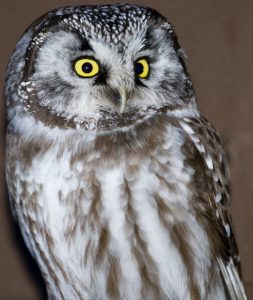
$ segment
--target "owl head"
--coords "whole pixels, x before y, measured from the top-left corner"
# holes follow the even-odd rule
[[[100,124],[107,122],[111,124],[119,120],[124,125],[128,122],[136,122],[145,111],[161,109],[166,106],[169,110],[192,111],[196,110],[193,89],[182,58],[182,52],[171,24],[155,10],[138,6],[118,4],[120,5],[64,7],[48,13],[33,24],[18,45],[24,53],[24,59],[19,71],[20,80],[18,89],[22,104],[28,113],[33,114],[43,121],[59,124],[91,124],[91,120],[103,120]]]

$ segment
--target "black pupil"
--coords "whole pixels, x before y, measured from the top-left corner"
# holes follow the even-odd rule
[[[85,73],[90,73],[91,72],[93,68],[91,63],[87,62],[83,64],[82,67],[82,71]]]
[[[138,63],[135,63],[135,73],[138,75],[142,74],[144,70],[144,66],[140,63],[136,62]]]

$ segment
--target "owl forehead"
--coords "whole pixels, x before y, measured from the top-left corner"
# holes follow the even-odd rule
[[[64,12],[68,14],[68,18],[64,20],[73,28],[80,31],[81,34],[85,33],[83,29],[88,27],[92,31],[97,34],[102,33],[111,36],[112,42],[116,39],[111,35],[129,34],[133,34],[138,31],[146,27],[148,22],[158,22],[165,19],[157,12],[149,8],[132,5],[117,5],[88,6],[77,7],[73,10],[68,11],[68,9],[63,11],[62,17],[64,17]],[[58,10],[58,15],[61,14],[61,10]]]
[[[157,23],[160,28],[164,28],[173,30],[171,25],[157,12],[149,8],[132,5],[120,5],[85,6],[67,7],[58,9],[49,13],[40,24],[40,25],[36,27],[37,32],[34,36],[29,48],[33,48],[34,45],[38,45],[42,43],[50,33],[51,30],[56,31],[61,28],[64,28],[76,33],[82,38],[102,41],[113,46],[114,45],[120,48],[125,48],[133,38],[142,37],[150,29],[154,30]]]
[[[119,46],[126,46],[131,38],[132,38],[143,33],[144,29],[147,25],[148,20],[146,16],[140,16],[140,19],[135,20],[135,22],[130,22],[130,20],[121,16],[104,16],[102,12],[102,18],[95,15],[92,17],[88,15],[79,14],[74,14],[69,17],[64,19],[63,21],[68,27],[72,31],[76,31],[81,37],[91,39],[97,39],[102,41],[108,44],[113,44]]]

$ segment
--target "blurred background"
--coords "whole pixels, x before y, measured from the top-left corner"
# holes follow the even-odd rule
[[[240,1],[234,0],[159,0],[133,1],[129,0],[125,2],[149,6],[158,10],[174,24],[181,45],[189,56],[186,63],[194,85],[200,110],[223,134],[230,155],[232,179],[232,195],[235,229],[242,262],[243,277],[249,299],[253,299],[253,196],[253,78],[252,74],[253,56],[253,0],[247,0]],[[4,143],[4,99],[0,103],[0,157],[1,161],[0,172],[0,300],[39,300],[46,299],[43,283],[36,267],[29,256],[11,219],[6,198],[3,169]],[[25,0],[0,0],[0,88],[2,92],[5,69],[10,55],[20,35],[33,21],[47,11],[60,6],[79,4],[104,4],[116,1],[87,1]]]

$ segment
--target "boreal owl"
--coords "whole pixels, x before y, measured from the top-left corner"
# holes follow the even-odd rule
[[[51,11],[33,23],[19,40],[9,63],[6,76],[5,95],[7,106],[6,176],[12,210],[28,248],[38,264],[46,284],[49,299],[66,300],[103,300],[108,299],[123,300],[157,300],[161,299],[180,300],[246,299],[240,276],[238,253],[232,229],[229,194],[229,174],[226,155],[217,131],[198,111],[192,85],[183,60],[183,51],[179,45],[173,27],[166,19],[153,9],[132,5],[114,5],[65,7]]]

